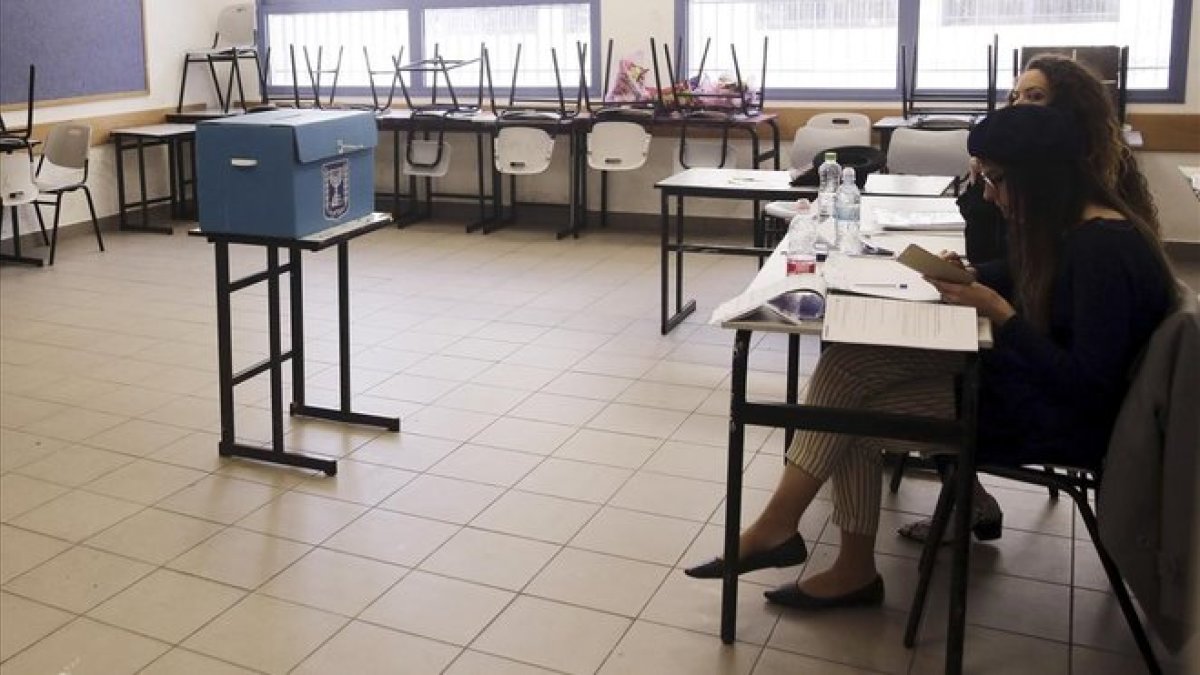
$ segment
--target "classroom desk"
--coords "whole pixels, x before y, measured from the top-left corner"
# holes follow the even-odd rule
[[[761,258],[771,253],[771,249],[764,247],[764,234],[761,220],[756,213],[752,247],[709,244],[688,244],[684,242],[684,197],[704,197],[753,201],[766,200],[792,200],[805,195],[815,196],[817,188],[790,186],[790,174],[786,171],[692,168],[660,181],[654,185],[660,190],[661,260],[661,333],[665,335],[695,310],[695,300],[684,302],[682,292],[684,252],[753,256]],[[673,314],[668,313],[670,253],[675,253],[675,309]],[[673,196],[675,200],[675,233],[673,243],[670,237],[670,203]]]
[[[218,334],[218,359],[221,431],[218,447],[219,455],[242,457],[261,461],[320,470],[331,476],[337,473],[337,459],[287,451],[284,446],[282,375],[283,362],[290,360],[292,367],[292,399],[288,413],[341,422],[381,427],[394,432],[400,429],[400,419],[354,412],[351,408],[349,309],[349,241],[392,224],[393,220],[387,213],[374,214],[300,238],[287,238],[191,230],[188,234],[206,238],[215,248]],[[340,407],[334,409],[310,405],[305,400],[302,251],[321,251],[331,247],[337,247]],[[231,297],[234,291],[267,281],[269,348],[268,358],[237,373],[233,372]],[[235,428],[234,386],[265,372],[270,373],[272,438],[270,449],[236,442]],[[267,253],[267,269],[236,280],[230,279],[229,244],[262,246]],[[280,276],[289,273],[290,351],[282,351],[281,327],[283,314],[280,298]],[[279,249],[287,249],[289,262],[280,265]]]
[[[139,231],[172,234],[174,230],[168,225],[151,225],[149,217],[149,205],[170,202],[172,218],[179,218],[183,216],[187,198],[187,186],[191,186],[194,194],[195,158],[195,124],[165,123],[161,124],[116,129],[110,132],[115,147],[118,202],[119,228],[124,231]],[[163,146],[167,147],[169,178],[167,195],[153,198],[148,197],[145,152],[147,147]],[[127,199],[123,157],[126,150],[136,150],[140,199],[132,202]],[[128,215],[131,209],[140,209],[141,223],[130,223]],[[190,161],[184,162],[185,146],[191,146]],[[188,179],[188,166],[192,177]]]
[[[801,429],[944,444],[959,446],[955,498],[959,514],[970,513],[975,467],[975,436],[979,371],[978,355],[969,353],[962,377],[960,417],[955,420],[861,410],[820,407],[798,402],[799,336],[821,334],[820,319],[798,325],[762,318],[723,322],[722,327],[736,331],[732,352],[731,402],[727,460],[727,486],[723,560],[738,560],[744,459],[745,425],[770,426],[792,430]],[[789,338],[786,402],[747,401],[747,378],[751,336],[755,331],[787,334]],[[956,518],[949,606],[951,632],[947,637],[946,673],[961,673],[970,544],[970,518]],[[722,580],[721,640],[728,645],[736,640],[738,577],[735,566],[729,565]],[[760,270],[751,286],[758,285],[784,273],[783,242]],[[990,322],[979,319],[979,347],[991,347]]]

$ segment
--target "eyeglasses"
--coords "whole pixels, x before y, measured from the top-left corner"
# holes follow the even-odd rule
[[[1000,185],[1002,185],[1005,179],[1004,175],[997,175],[993,176],[986,173],[981,173],[980,175],[985,183],[994,190],[998,190]]]

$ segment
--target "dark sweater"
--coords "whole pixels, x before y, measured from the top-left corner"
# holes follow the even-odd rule
[[[1155,328],[1173,306],[1174,283],[1152,249],[1131,224],[1123,220],[1095,219],[1069,231],[1062,240],[1058,271],[1053,282],[1049,334],[1040,334],[1019,312],[996,331],[994,349],[984,353],[979,426],[979,453],[984,460],[1012,463],[1058,462],[1097,467],[1103,459],[1111,429],[1127,388],[1131,367]],[[979,266],[979,280],[1012,300],[1012,284],[1005,261]]]

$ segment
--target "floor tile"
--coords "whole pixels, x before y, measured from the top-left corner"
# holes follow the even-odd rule
[[[564,548],[538,575],[525,589],[524,593],[566,603],[636,618],[670,571],[668,567],[571,548]]]
[[[366,444],[351,455],[352,459],[366,463],[383,465],[413,471],[424,471],[435,464],[462,444],[456,441],[411,433],[406,426],[400,434],[385,434]]]
[[[23,475],[42,480],[72,487],[77,487],[103,476],[132,461],[129,456],[76,444],[62,449],[38,461],[23,466],[17,471]]]
[[[674,565],[700,530],[699,523],[610,507],[605,507],[570,541],[571,546],[603,553],[666,565]]]
[[[558,547],[552,544],[470,528],[464,528],[420,565],[422,570],[510,590],[521,590],[558,551]]]
[[[235,528],[228,528],[171,561],[167,566],[171,569],[249,590],[253,590],[306,554],[312,547],[291,541]]]
[[[286,673],[301,662],[318,645],[326,641],[348,621],[343,617],[258,595],[251,595],[207,625],[184,643],[185,647],[250,668],[272,673]]]
[[[639,616],[638,618],[716,637],[720,636],[721,580],[693,579],[684,575],[681,570],[672,570]],[[766,587],[744,581],[739,584],[737,638],[741,642],[759,645],[765,644],[776,624],[780,611],[764,601],[762,594]],[[793,570],[792,579],[797,574]]]
[[[433,639],[458,645],[467,645],[512,601],[514,593],[424,572],[418,570],[410,573],[361,613],[361,620]]]
[[[629,378],[615,377],[577,372],[569,372],[560,375],[544,386],[542,390],[548,393],[567,396],[573,396],[604,401],[612,401],[631,385],[633,380]]]
[[[984,675],[1018,672],[1033,675],[1065,675],[1070,672],[1069,661],[1070,648],[1066,644],[972,626],[966,629],[966,644],[963,657],[963,672]],[[945,672],[945,640],[928,640],[919,642],[914,652],[911,673],[915,675],[932,675]],[[1088,670],[1075,672],[1096,672]]]
[[[514,417],[531,420],[574,426],[583,425],[604,407],[604,402],[591,399],[538,392],[531,395],[514,408],[509,414]]]
[[[367,507],[299,492],[286,492],[237,522],[238,527],[275,536],[311,544],[319,544],[354,520],[366,511]]]
[[[595,504],[512,490],[494,502],[471,522],[472,527],[515,535],[548,542],[562,544],[570,540],[598,509]]]
[[[215,523],[150,507],[89,538],[86,542],[88,546],[158,565],[163,564],[220,531],[223,527]]]
[[[252,671],[206,656],[180,648],[175,648],[160,657],[143,670],[139,671],[139,675],[194,675],[200,673],[207,675],[254,675]]]
[[[45,481],[18,474],[6,474],[0,477],[0,520],[7,522],[68,492],[68,488]]]
[[[177,643],[237,602],[245,595],[244,591],[203,579],[160,568],[88,612],[88,617],[170,643]]]
[[[426,435],[457,441],[465,441],[472,438],[495,421],[498,418],[494,415],[434,406],[429,406],[408,417],[405,421],[405,429],[415,434]]]
[[[551,453],[574,433],[574,427],[558,424],[506,417],[498,420],[470,439],[473,444],[545,455]]]
[[[907,673],[911,654],[902,643],[906,616],[902,613],[872,608],[857,608],[818,613],[783,612],[767,646],[848,665],[886,673]],[[863,635],[871,635],[871,640],[862,640]]]
[[[121,416],[78,408],[68,408],[37,420],[21,427],[26,432],[70,441],[79,442],[91,436],[113,427],[127,419]]]
[[[6,525],[0,525],[0,584],[6,584],[13,578],[43,563],[71,546],[68,542]]]
[[[5,661],[20,651],[61,627],[75,617],[70,613],[8,593],[0,593],[0,624],[5,628],[0,633],[0,661]]]
[[[338,471],[336,476],[319,475],[307,478],[293,488],[294,491],[371,506],[377,504],[398,490],[417,475],[413,472],[342,458],[338,463]]]
[[[709,636],[639,620],[628,631],[599,671],[600,675],[634,674],[651,672],[663,675],[749,675],[760,652],[759,647],[738,642],[730,647]]]
[[[455,534],[457,526],[403,514],[373,509],[323,543],[323,547],[398,565],[415,566]]]
[[[138,459],[128,463],[88,483],[85,487],[87,491],[148,505],[156,502],[186,487],[193,485],[206,477],[205,472],[155,461]]]
[[[470,444],[466,444],[456,450],[429,470],[430,474],[502,486],[512,486],[518,482],[543,460],[539,455]]]
[[[553,671],[475,651],[465,650],[445,672],[444,675],[552,675]]]
[[[879,672],[857,668],[775,649],[767,648],[763,652],[753,671],[753,675],[791,675],[795,673],[803,673],[811,675],[874,675]]]
[[[75,547],[10,581],[6,586],[7,590],[33,600],[75,613],[85,612],[134,583],[152,571],[153,567],[115,555],[82,547]]]
[[[726,490],[724,484],[650,473],[643,471],[630,478],[609,502],[613,506],[660,515],[699,521],[707,521],[724,498]]]
[[[521,480],[516,486],[520,490],[570,499],[598,503],[606,503],[628,479],[632,474],[631,470],[551,457],[541,463]]]
[[[0,472],[8,472],[45,458],[70,444],[66,441],[29,434],[13,429],[0,427]],[[5,368],[5,377],[9,377]]]
[[[418,477],[380,504],[381,508],[448,522],[462,524],[468,523],[505,491],[501,487],[425,474]]]
[[[616,402],[626,404],[669,409],[684,412],[693,412],[712,392],[711,388],[691,387],[651,381],[637,381],[632,384],[617,397]]]
[[[678,411],[643,407],[618,403],[612,403],[586,423],[589,428],[623,433],[627,433],[665,439],[670,436],[686,418],[688,414]]]
[[[436,404],[441,407],[459,409],[496,415],[502,415],[508,413],[530,394],[525,390],[491,386],[473,383],[466,383],[437,399]]]
[[[472,649],[569,673],[594,673],[630,624],[630,620],[604,613],[523,596],[507,608],[472,645]]]
[[[407,568],[323,548],[315,548],[260,588],[259,593],[296,603],[351,617],[355,616],[381,595],[407,572]]]
[[[13,525],[70,541],[78,542],[142,510],[142,506],[126,501],[79,491],[73,491],[26,512],[11,521]]]
[[[0,665],[2,675],[16,675],[24,673],[57,673],[70,671],[82,675],[133,675],[169,649],[169,645],[81,617],[61,628],[46,638]]]
[[[445,644],[353,620],[292,672],[296,675],[322,675],[326,673],[341,672],[365,675],[418,675],[441,672],[459,653],[459,649]]]
[[[221,476],[208,476],[156,503],[159,508],[225,524],[231,524],[260,508],[280,494],[280,490],[254,482]]]

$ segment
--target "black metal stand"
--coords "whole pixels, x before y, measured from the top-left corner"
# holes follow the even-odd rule
[[[290,361],[292,368],[292,399],[288,414],[384,428],[397,433],[400,428],[400,419],[351,411],[349,312],[349,240],[390,225],[393,220],[386,214],[377,213],[300,239],[291,239],[193,230],[190,234],[207,238],[215,246],[221,434],[218,448],[220,454],[319,470],[331,476],[337,473],[337,459],[287,451],[284,446],[282,369],[285,361]],[[322,250],[337,246],[338,274],[340,406],[336,409],[308,405],[305,400],[302,252]],[[234,292],[263,282],[267,281],[269,349],[268,358],[236,373],[233,369],[231,298]],[[264,372],[269,373],[271,398],[271,443],[269,449],[236,442],[234,387]],[[229,244],[257,245],[266,248],[267,269],[238,279],[230,279]],[[290,274],[291,349],[282,350],[282,308],[280,298],[280,276],[285,273]],[[280,249],[288,250],[288,263],[281,264],[279,258]]]
[[[170,203],[172,218],[182,218],[186,212],[188,185],[195,191],[194,178],[194,130],[167,134],[145,133],[133,130],[115,130],[111,133],[115,147],[119,230],[172,234],[174,229],[169,225],[154,225],[150,223],[149,207],[156,204]],[[148,194],[145,149],[159,145],[166,145],[168,156],[168,170],[169,190],[167,195],[150,198]],[[124,154],[125,150],[135,150],[137,158],[139,200],[129,202],[125,185]],[[130,222],[129,210],[140,210],[140,222]],[[190,160],[184,161],[186,145],[191,145]]]

